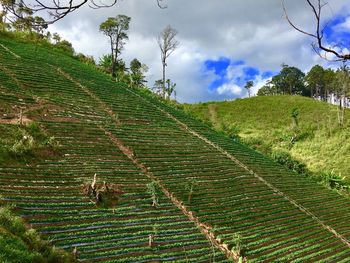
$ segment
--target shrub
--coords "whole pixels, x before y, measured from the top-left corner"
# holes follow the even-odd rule
[[[345,182],[344,178],[339,175],[338,175],[333,171],[325,171],[320,174],[322,182],[326,184],[328,186],[334,189],[343,190],[349,190],[349,185]]]
[[[273,150],[271,155],[272,159],[276,161],[278,163],[300,174],[306,174],[307,172],[306,165],[297,160],[293,159],[291,155],[287,152],[283,150]]]

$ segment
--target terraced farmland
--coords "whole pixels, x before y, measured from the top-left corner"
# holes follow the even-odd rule
[[[135,262],[163,261],[184,262],[229,262],[237,258],[233,237],[238,234],[242,237],[242,255],[251,262],[350,262],[350,201],[341,196],[310,181],[287,171],[261,155],[219,134],[181,112],[137,91],[113,82],[103,74],[66,56],[38,47],[9,40],[0,40],[0,104],[8,111],[18,115],[20,106],[28,119],[37,122],[61,143],[62,156],[54,156],[28,166],[0,166],[0,193],[5,200],[15,204],[19,213],[28,223],[56,245],[71,251],[76,247],[80,261]],[[94,173],[102,181],[118,185],[124,191],[115,207],[98,208],[82,192],[82,185],[92,180]],[[154,181],[158,185],[159,206],[154,207],[147,186]],[[149,246],[150,235],[154,235],[154,246]]]

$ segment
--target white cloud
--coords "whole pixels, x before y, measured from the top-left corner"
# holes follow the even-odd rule
[[[229,98],[227,94],[236,94],[238,89],[230,88],[223,89],[231,92],[214,93],[207,90],[214,76],[213,72],[204,72],[203,65],[204,60],[222,57],[226,57],[236,60],[244,60],[247,65],[258,68],[262,71],[279,71],[281,63],[297,66],[303,70],[310,68],[315,62],[322,63],[313,52],[310,44],[312,40],[292,29],[285,20],[279,0],[266,0],[262,1],[250,0],[241,1],[235,0],[167,0],[168,9],[158,9],[155,0],[126,0],[120,1],[112,8],[94,10],[85,6],[54,25],[50,26],[50,30],[59,32],[62,36],[73,43],[74,48],[78,51],[98,58],[109,52],[108,39],[98,31],[99,24],[109,17],[124,14],[132,17],[129,34],[129,39],[121,56],[128,62],[136,57],[142,62],[147,64],[150,69],[148,74],[149,86],[161,76],[161,67],[156,37],[163,28],[169,24],[178,30],[178,36],[181,46],[168,60],[168,77],[177,83],[178,99],[189,102]],[[298,1],[286,0],[290,17],[300,25],[311,30],[314,21],[305,1]],[[327,9],[324,15],[326,19],[339,11],[344,4],[344,0],[331,0],[332,13]]]
[[[243,89],[235,84],[231,82],[232,83],[226,83],[221,86],[217,89],[217,93],[220,95],[227,95],[237,97],[239,95],[241,95]]]

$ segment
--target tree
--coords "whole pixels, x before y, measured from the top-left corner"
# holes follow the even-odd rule
[[[61,40],[61,38],[59,34],[58,33],[54,33],[52,37],[52,38],[55,42],[55,44],[58,44]]]
[[[176,93],[175,89],[176,87],[176,83],[171,82],[171,80],[169,79],[167,79],[165,87],[166,99],[169,99],[170,100],[171,95],[174,93]]]
[[[148,67],[144,64],[142,64],[139,60],[135,58],[130,63],[130,68],[131,86],[134,87],[141,87],[147,82],[145,79],[144,72],[145,74],[148,70]]]
[[[347,98],[349,96],[350,90],[350,69],[344,64],[343,66],[336,71],[335,76],[333,83],[333,91],[339,103],[338,112],[338,125],[343,126],[345,122],[345,110]]]
[[[0,0],[0,5],[2,9],[1,14],[1,20],[4,21],[8,20],[11,24],[14,29],[19,31],[30,32],[30,34],[33,30],[39,34],[42,34],[45,29],[47,29],[48,25],[42,17],[38,16],[34,16],[33,9],[28,6],[21,3],[23,1],[7,0]],[[17,16],[10,18],[7,16],[11,13],[11,9],[15,10]]]
[[[95,66],[96,64],[94,59],[93,56],[88,56],[81,53],[79,53],[75,55],[75,58],[84,63],[84,64],[91,65]]]
[[[166,81],[166,67],[167,65],[166,61],[169,56],[174,52],[179,45],[180,44],[175,38],[178,32],[169,25],[158,35],[157,41],[161,52],[162,72],[162,81],[163,85],[162,96],[164,99],[166,95],[166,89],[165,85]]]
[[[324,75],[324,83],[325,87],[324,92],[321,97],[325,101],[327,101],[331,93],[333,93],[332,88],[332,84],[334,81],[336,74],[334,70],[330,69],[326,69]]]
[[[349,48],[342,49],[340,43],[336,44],[337,45],[330,46],[324,43],[324,33],[326,29],[327,23],[326,26],[322,26],[322,19],[321,21],[322,14],[322,10],[329,3],[318,0],[314,3],[310,0],[306,0],[306,1],[312,12],[312,14],[315,20],[315,28],[314,32],[310,32],[303,29],[295,24],[290,18],[287,12],[287,9],[285,5],[285,1],[281,0],[282,2],[284,12],[286,18],[288,22],[295,30],[312,38],[315,39],[316,42],[312,44],[313,50],[323,58],[328,59],[327,54],[333,55],[337,61],[345,61],[350,60],[350,55]]]
[[[83,6],[86,5],[94,9],[111,7],[117,4],[118,0],[107,0],[103,1],[89,0],[70,0],[65,1],[51,0],[52,1],[44,0],[46,1],[38,0],[0,0],[0,4],[5,11],[13,16],[13,17],[21,19],[23,18],[23,14],[18,10],[21,8],[26,8],[31,10],[32,14],[39,13],[43,13],[43,16],[48,17],[44,24],[51,24],[61,19]],[[161,8],[166,8],[166,5],[162,4],[164,0],[157,0],[157,5]]]
[[[306,74],[305,78],[306,82],[311,94],[311,97],[315,97],[318,98],[322,96],[321,94],[324,94],[325,85],[324,81],[325,71],[323,67],[319,65],[316,65],[311,68],[311,70]]]
[[[103,71],[110,74],[112,73],[112,58],[111,54],[107,54],[109,55],[104,55],[99,59],[99,63],[98,64]]]
[[[251,96],[251,88],[253,87],[254,83],[251,79],[250,81],[247,81],[244,87],[247,89],[249,99]]]
[[[110,17],[104,22],[100,26],[100,31],[110,38],[110,43],[112,62],[112,76],[116,78],[116,65],[118,60],[118,56],[123,48],[125,42],[128,38],[127,32],[129,29],[129,25],[131,18],[125,15],[119,15],[115,17]]]
[[[164,83],[162,79],[158,79],[160,80],[156,80],[152,88],[153,92],[160,96],[161,96],[164,88]]]
[[[55,48],[56,47],[62,50],[68,54],[72,56],[75,52],[73,47],[71,43],[69,41],[65,40],[61,40],[61,41],[55,44]]]
[[[176,94],[175,87],[176,87],[176,83],[174,83],[169,79],[167,79],[165,83],[164,83],[162,79],[158,79],[160,80],[156,80],[154,84],[152,89],[156,94],[160,96],[164,99],[170,99],[170,98],[173,93]]]
[[[304,79],[305,75],[300,69],[283,64],[280,73],[272,78],[271,83],[273,85],[283,94],[309,96],[309,92],[307,91],[304,83]]]
[[[272,85],[271,82],[268,82],[268,83],[259,89],[257,93],[257,96],[267,96],[278,95],[282,93],[275,87],[277,86]]]

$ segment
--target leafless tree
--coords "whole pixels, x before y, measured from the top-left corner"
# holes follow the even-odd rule
[[[330,46],[325,44],[324,37],[324,33],[326,26],[322,26],[322,12],[328,3],[321,0],[314,1],[306,0],[306,1],[312,12],[312,14],[315,20],[315,28],[314,32],[307,31],[296,25],[296,23],[289,17],[285,3],[285,0],[281,0],[284,12],[286,19],[291,26],[297,31],[301,33],[311,37],[315,39],[315,43],[312,44],[314,51],[322,57],[328,59],[326,54],[331,54],[335,57],[334,61],[345,61],[350,60],[350,53],[345,53],[341,51],[341,47],[338,45]]]
[[[166,68],[167,64],[166,61],[169,56],[174,52],[179,45],[180,43],[175,38],[178,32],[173,28],[169,25],[158,35],[157,41],[161,51],[162,71],[162,83],[163,87],[162,94],[163,98],[165,98],[166,90],[165,84],[166,82]]]
[[[7,13],[11,14],[16,18],[22,18],[22,10],[31,10],[32,14],[39,13],[47,15],[46,24],[51,24],[63,18],[70,13],[71,13],[83,6],[86,5],[94,9],[102,8],[111,7],[117,4],[118,0],[49,0],[51,1],[43,0],[0,0],[0,5]],[[166,0],[157,0],[157,5],[161,8],[166,8],[163,2]]]

